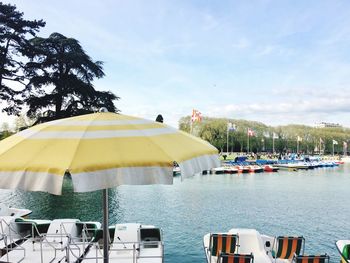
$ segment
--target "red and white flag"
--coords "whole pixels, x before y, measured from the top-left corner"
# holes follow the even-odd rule
[[[248,128],[248,136],[251,136],[249,137],[255,136],[255,133],[252,129]]]
[[[192,122],[201,122],[202,118],[202,116],[201,112],[200,112],[197,110],[193,109],[191,119]]]

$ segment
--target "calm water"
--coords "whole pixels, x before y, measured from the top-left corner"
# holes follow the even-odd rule
[[[272,235],[303,235],[306,239],[306,253],[322,253],[327,252],[331,257],[331,262],[339,262],[334,242],[339,239],[350,239],[350,212],[349,208],[350,192],[350,165],[345,165],[338,168],[322,168],[308,171],[269,173],[241,175],[206,175],[192,177],[181,182],[179,178],[175,178],[174,185],[166,186],[159,185],[149,186],[122,186],[116,189],[110,190],[110,223],[123,222],[139,222],[145,224],[151,224],[161,227],[164,233],[166,259],[167,263],[205,262],[202,244],[202,236],[209,232],[226,231],[233,227],[250,228],[255,228],[261,233]],[[29,193],[21,191],[0,190],[1,201],[12,206],[27,208],[33,210],[32,218],[50,219],[63,217],[78,218],[82,220],[102,221],[101,192],[77,194],[72,193],[69,186],[70,182],[66,179],[63,196],[55,196],[44,193]]]

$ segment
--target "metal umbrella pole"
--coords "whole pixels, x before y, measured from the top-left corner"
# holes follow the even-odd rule
[[[108,189],[103,189],[103,260],[104,263],[108,263],[109,261],[109,250],[108,252],[109,245],[109,241],[108,222]]]

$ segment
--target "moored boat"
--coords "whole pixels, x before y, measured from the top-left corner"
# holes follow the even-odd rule
[[[128,263],[162,263],[164,256],[164,247],[161,230],[151,225],[143,225],[135,223],[128,223],[124,224],[118,224],[110,228],[111,240],[109,248],[109,262]],[[94,242],[82,259],[82,263],[89,262],[103,262],[103,250],[102,250],[99,242]]]
[[[274,237],[260,234],[256,229],[232,229],[224,233],[210,233],[205,235],[203,239],[203,244],[207,263],[212,263],[221,262],[220,258],[222,255],[233,254],[246,259],[252,257],[255,263],[273,263],[277,262],[282,263],[282,262],[286,263],[291,262],[294,255],[302,255],[304,252],[304,245],[305,241],[302,236],[284,236]]]
[[[34,225],[38,228],[42,228],[47,229],[47,224],[51,221],[45,220],[31,220],[31,224],[20,224],[16,222],[21,221],[25,219],[20,218],[16,218],[13,216],[0,216],[0,257],[6,254],[14,248],[20,245],[24,242],[26,238],[30,236],[33,231],[32,225]]]
[[[224,169],[224,173],[229,174],[233,174],[238,173],[238,169],[236,167],[232,166],[225,166],[223,167]]]
[[[278,172],[279,168],[272,165],[264,165],[264,171],[267,172]]]
[[[339,240],[335,243],[336,245],[336,247],[341,257],[340,263],[350,263],[350,240]]]
[[[279,168],[281,170],[296,171],[298,171],[298,168],[293,165],[287,164],[275,164],[275,167]]]
[[[264,170],[261,166],[257,165],[251,165],[247,166],[249,168],[249,172],[254,173],[259,173],[264,172]]]
[[[238,171],[238,173],[249,173],[250,172],[248,167],[246,166],[240,165],[236,165],[235,167]]]
[[[225,168],[223,167],[215,167],[217,168],[213,168],[211,171],[212,174],[224,174],[225,172]]]
[[[48,262],[52,262],[56,263],[61,262],[76,262],[84,255],[85,251],[89,246],[90,241],[94,240],[94,234],[101,226],[101,224],[97,222],[82,222],[77,219],[56,219],[52,221],[44,220],[33,220],[17,219],[15,223],[18,228],[29,226],[29,235],[25,236],[22,243],[6,251],[7,253],[0,258],[0,262],[20,262],[24,263],[39,262],[43,263]],[[88,228],[92,229],[90,232]]]
[[[10,207],[2,203],[1,205],[0,203],[0,216],[4,216],[21,217],[25,217],[32,213],[32,211],[28,209],[23,209]]]

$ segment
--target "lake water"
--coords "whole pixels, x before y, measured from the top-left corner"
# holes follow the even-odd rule
[[[255,228],[261,233],[272,235],[303,235],[306,240],[305,252],[309,254],[320,253],[328,253],[331,257],[331,262],[339,262],[339,257],[334,244],[337,239],[350,239],[350,165],[344,165],[337,168],[321,168],[307,171],[252,174],[236,175],[207,175],[195,176],[181,182],[180,178],[175,178],[174,185],[132,186],[123,186],[110,190],[110,223],[123,222],[138,222],[144,224],[152,224],[163,229],[165,244],[165,263],[182,263],[205,262],[202,241],[203,235],[209,232],[226,231],[232,228]],[[27,208],[33,210],[31,218],[53,219],[67,217],[90,221],[102,221],[101,191],[80,194],[72,193],[70,189],[70,181],[66,179],[63,196],[55,196],[44,193],[33,193],[18,191],[0,190],[0,201],[12,206]]]

